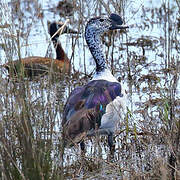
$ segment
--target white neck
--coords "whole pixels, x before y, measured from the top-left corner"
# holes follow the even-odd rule
[[[109,69],[105,69],[104,71],[98,72],[95,74],[92,80],[106,80],[112,82],[119,82],[117,80],[112,74]]]

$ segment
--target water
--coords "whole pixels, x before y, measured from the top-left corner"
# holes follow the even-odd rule
[[[108,61],[108,65],[111,69],[115,77],[120,77],[121,82],[128,92],[128,106],[129,112],[123,124],[119,124],[116,136],[116,152],[113,159],[109,156],[109,152],[106,137],[103,137],[98,140],[87,140],[87,151],[84,158],[77,147],[67,148],[63,159],[64,173],[67,178],[77,177],[82,178],[123,178],[142,177],[150,179],[154,177],[164,177],[163,173],[170,177],[170,171],[167,167],[168,162],[172,165],[168,159],[172,151],[178,159],[179,148],[178,144],[179,130],[178,125],[180,117],[180,86],[179,73],[180,69],[179,56],[180,47],[179,20],[179,11],[176,1],[120,1],[81,1],[73,0],[74,10],[72,16],[59,17],[59,13],[56,8],[57,1],[40,0],[35,2],[25,1],[20,3],[21,11],[15,11],[11,6],[13,1],[5,2],[1,2],[1,9],[2,25],[6,22],[11,26],[8,28],[1,28],[0,32],[2,35],[0,39],[2,46],[0,50],[1,64],[5,63],[10,59],[18,59],[17,51],[18,51],[16,38],[10,37],[5,35],[17,35],[17,30],[21,31],[20,46],[21,57],[34,56],[56,56],[52,44],[49,49],[49,38],[47,26],[47,20],[53,21],[61,19],[63,21],[69,18],[71,27],[81,32],[80,36],[74,35],[63,35],[59,38],[66,53],[71,60],[73,69],[79,71],[79,75],[52,82],[50,78],[46,77],[38,81],[34,81],[17,84],[7,80],[7,74],[2,68],[0,82],[2,87],[0,91],[1,97],[0,103],[2,135],[4,143],[0,152],[4,152],[3,147],[6,145],[13,157],[23,162],[22,158],[20,154],[26,151],[20,137],[18,132],[25,131],[24,136],[31,134],[30,127],[32,127],[33,136],[32,140],[34,154],[38,154],[44,160],[42,164],[48,164],[54,171],[49,168],[45,171],[52,175],[61,172],[59,168],[62,162],[60,157],[61,151],[59,144],[61,144],[61,121],[63,110],[63,106],[67,98],[74,87],[85,84],[93,76],[87,77],[87,75],[93,73],[95,64],[85,42],[84,33],[85,24],[88,18],[103,14],[105,15],[111,12],[116,12],[122,15],[125,22],[131,27],[125,32],[114,32],[104,36],[104,52]],[[31,122],[29,126],[29,132],[25,130],[27,127],[21,124],[27,120]],[[10,160],[3,159],[2,153],[0,159],[4,164]],[[179,165],[176,161],[176,167],[179,172]],[[8,19],[4,16],[6,11],[9,17]],[[23,165],[18,165],[21,170]],[[36,165],[36,159],[32,158]],[[47,162],[52,162],[51,166]],[[157,167],[161,167],[158,172]],[[15,153],[19,147],[18,153]],[[43,13],[43,17],[39,16]]]

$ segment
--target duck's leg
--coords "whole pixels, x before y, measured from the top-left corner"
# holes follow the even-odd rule
[[[113,154],[115,150],[115,146],[113,140],[114,142],[113,138],[113,136],[114,138],[113,133],[109,133],[111,134],[108,134],[108,146],[109,144],[111,154]]]
[[[80,143],[80,147],[83,152],[85,149],[85,145],[84,141],[81,141]]]
[[[110,148],[111,154],[113,154],[115,150],[115,146],[113,142],[113,136],[114,138],[113,133],[111,130],[107,129],[99,129],[96,131],[92,130],[88,132],[87,136],[95,136],[95,134],[100,135],[108,135],[108,144]]]

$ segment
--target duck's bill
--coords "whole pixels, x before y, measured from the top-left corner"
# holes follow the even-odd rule
[[[121,29],[126,29],[130,27],[128,25],[124,25],[112,24],[112,27],[111,25],[110,30]]]

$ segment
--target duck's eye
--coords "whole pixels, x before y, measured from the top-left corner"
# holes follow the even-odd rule
[[[103,22],[104,20],[105,19],[100,19],[100,22]]]

